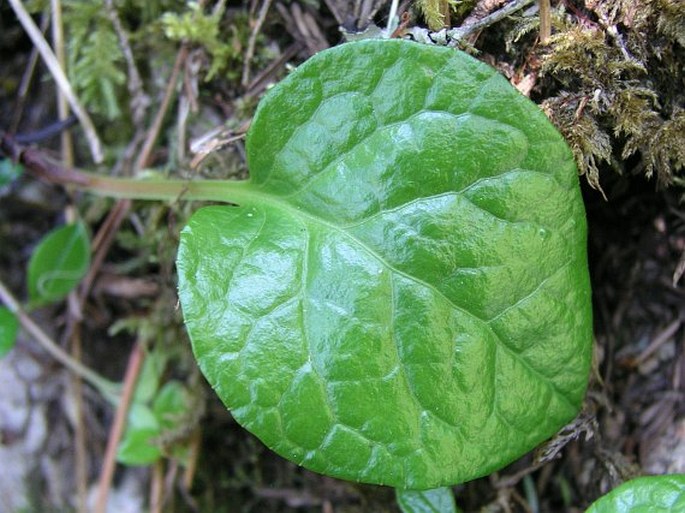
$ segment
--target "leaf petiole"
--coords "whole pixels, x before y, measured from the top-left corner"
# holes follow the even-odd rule
[[[229,203],[239,202],[249,191],[245,187],[247,180],[191,180],[169,179],[134,179],[107,177],[79,171],[79,173],[86,181],[76,184],[82,189],[97,195],[108,197],[143,200],[194,201],[215,201]],[[254,192],[249,192],[250,196],[254,196]]]
[[[214,201],[230,203],[241,201],[247,193],[248,180],[200,180],[178,179],[139,179],[111,177],[96,174],[73,168],[66,168],[52,161],[37,149],[24,147],[10,136],[3,133],[0,139],[0,150],[16,163],[21,164],[31,173],[40,179],[66,186],[73,186],[100,196],[122,199],[176,201],[180,200],[193,201]],[[248,196],[255,197],[255,192],[251,191]]]

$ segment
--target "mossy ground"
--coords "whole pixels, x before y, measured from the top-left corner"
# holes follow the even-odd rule
[[[685,362],[684,341],[685,280],[677,275],[685,264],[685,60],[685,11],[680,0],[563,0],[552,3],[552,37],[546,45],[539,42],[537,11],[532,7],[473,36],[463,45],[502,72],[545,110],[569,141],[581,170],[590,230],[589,242],[597,338],[596,367],[583,413],[578,422],[544,448],[493,475],[455,488],[464,511],[580,511],[608,488],[637,473],[685,471]],[[128,63],[105,11],[94,1],[63,3],[70,62],[82,64],[70,77],[104,137],[107,157],[101,172],[130,173],[159,108],[175,59],[181,54],[179,83],[145,168],[157,173],[229,176],[246,174],[241,138],[263,90],[315,51],[342,42],[338,25],[360,28],[368,23],[361,11],[382,27],[389,8],[385,2],[220,2],[192,7],[175,0],[116,2],[119,20],[127,33],[134,60]],[[133,341],[142,339],[169,358],[164,376],[199,384],[175,302],[174,255],[179,231],[193,205],[135,203],[114,232],[104,230],[114,204],[23,178],[0,193],[0,278],[20,295],[28,256],[41,235],[65,220],[64,208],[74,204],[95,233],[110,233],[112,242],[84,308],[81,333],[83,361],[112,379],[121,379]],[[237,425],[208,389],[200,386],[204,417],[193,418],[166,442],[186,443],[189,432],[202,434],[191,488],[184,484],[184,471],[169,460],[140,475],[166,486],[164,511],[263,512],[397,512],[392,490],[341,482],[307,472],[274,455]],[[29,132],[48,125],[56,116],[53,84],[40,63],[24,98],[18,94],[33,48],[5,2],[0,7],[0,107],[2,130]],[[72,391],[63,383],[55,396],[45,397],[51,434],[31,476],[31,511],[71,511],[77,508],[73,451],[75,425],[69,409]],[[95,484],[113,412],[101,397],[86,392],[81,423],[86,433],[86,485]],[[60,304],[40,314],[58,340],[73,320],[70,309]],[[62,372],[28,340],[14,350],[39,363],[48,374]],[[456,2],[450,20],[457,24],[488,2]],[[405,26],[426,23],[418,9],[403,3]],[[83,138],[76,135],[76,164],[92,168]],[[189,142],[207,134],[205,160],[189,150]],[[142,77],[142,89],[130,89],[131,64]],[[40,142],[44,151],[57,157],[58,138]],[[57,486],[46,462],[63,469],[64,482]],[[2,444],[20,443],[24,432],[3,433]],[[48,2],[31,2],[39,20]],[[114,486],[124,483],[126,471],[119,469]],[[82,68],[89,58],[98,73]],[[121,328],[114,337],[109,330],[114,323]]]

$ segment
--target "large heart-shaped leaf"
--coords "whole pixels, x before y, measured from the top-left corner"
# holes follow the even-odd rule
[[[347,44],[316,55],[272,90],[261,102],[246,141],[251,180],[226,186],[228,200],[238,207],[215,206],[199,209],[183,232],[178,256],[179,294],[195,354],[203,373],[238,421],[278,453],[310,469],[338,477],[414,489],[434,488],[475,478],[503,466],[543,441],[576,414],[584,393],[590,360],[591,316],[584,213],[571,151],[540,110],[491,68],[460,52],[403,41],[369,41]]]

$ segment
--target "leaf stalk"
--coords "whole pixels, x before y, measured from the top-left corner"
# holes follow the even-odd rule
[[[182,200],[191,201],[215,201],[229,203],[234,203],[250,197],[254,197],[255,193],[247,190],[248,181],[228,180],[150,179],[118,178],[95,174],[74,168],[66,168],[52,161],[37,149],[22,147],[10,136],[6,134],[0,138],[0,150],[15,162],[24,165],[27,170],[35,176],[46,181],[64,186],[73,186],[100,196],[120,199],[176,201]]]

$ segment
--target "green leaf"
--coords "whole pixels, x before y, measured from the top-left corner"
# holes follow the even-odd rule
[[[161,439],[165,432],[178,430],[188,417],[188,411],[192,406],[192,399],[190,393],[180,382],[172,380],[166,383],[152,399],[152,407],[137,401],[132,404],[125,433],[121,440],[117,453],[117,461],[126,465],[136,466],[143,465],[150,465],[163,456]],[[185,452],[181,445],[174,447],[174,455],[183,461]]]
[[[151,402],[155,397],[159,388],[161,379],[167,363],[167,353],[160,350],[152,350],[147,355],[145,359],[138,379],[136,383],[133,399],[134,402],[145,404]]]
[[[5,307],[0,306],[0,358],[5,356],[15,345],[19,324],[18,320],[14,314],[10,310]]]
[[[642,477],[631,480],[616,488],[592,504],[586,513],[681,513],[685,511],[685,474],[666,475]]]
[[[246,141],[251,180],[231,185],[229,201],[240,205],[200,208],[183,231],[178,255],[179,295],[195,355],[205,376],[238,421],[278,453],[310,469],[337,477],[410,489],[428,489],[473,479],[498,469],[535,447],[575,416],[583,398],[590,366],[592,331],[584,210],[571,151],[543,113],[491,68],[458,51],[403,41],[372,40],[346,44],[316,55],[268,93],[259,106]]]
[[[119,445],[117,455],[117,461],[123,464],[133,466],[142,466],[152,464],[162,456],[161,449],[153,443],[155,438],[159,436],[161,428],[158,418],[148,406],[138,403],[133,403],[129,412],[126,430]]]
[[[396,490],[397,501],[403,513],[458,513],[453,494],[452,489],[445,487],[440,488],[423,491],[405,490]]]
[[[130,410],[126,430],[118,448],[117,459],[120,463],[133,466],[148,465],[153,463],[163,456],[162,443],[160,439],[165,433],[179,430],[188,417],[188,412],[192,405],[192,397],[182,383],[172,380],[163,385],[153,397],[147,397],[151,390],[150,384],[142,386],[147,390],[139,394],[138,384],[134,401]],[[173,454],[182,460],[184,451],[182,446],[176,446]],[[156,368],[156,363],[147,369],[148,379],[152,384],[154,370],[148,370]],[[162,360],[153,356],[157,353],[151,353],[146,362],[153,358],[158,362]],[[151,407],[146,404],[149,400],[153,403]],[[145,402],[138,401],[144,397]]]
[[[34,304],[42,304],[57,301],[63,298],[77,285],[87,272],[90,262],[90,243],[87,229],[83,223],[79,222],[55,229],[40,242],[31,257],[28,268],[28,287],[30,300]]]
[[[191,397],[186,388],[178,381],[173,380],[166,383],[160,390],[153,403],[153,411],[159,422],[162,430],[175,430],[180,427],[179,422],[183,421],[187,417],[187,413],[192,403]]]

